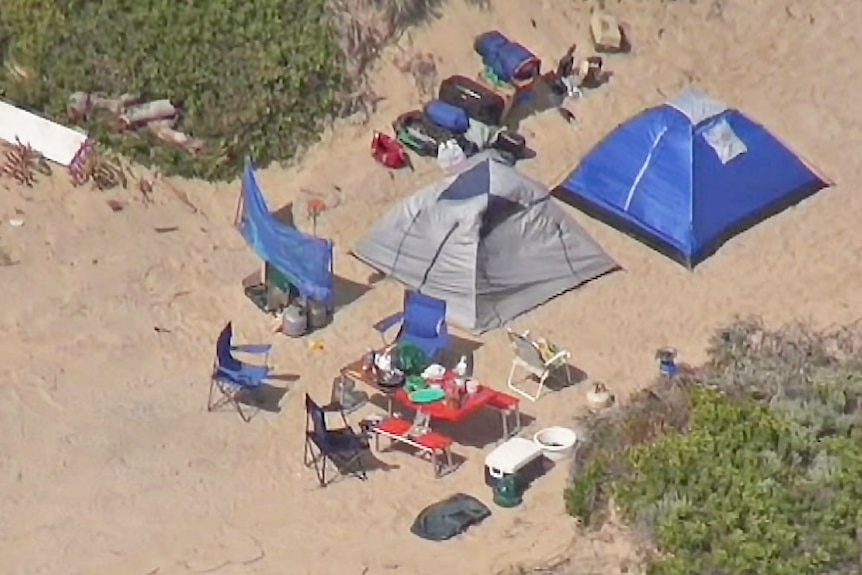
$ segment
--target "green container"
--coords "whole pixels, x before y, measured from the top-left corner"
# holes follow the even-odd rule
[[[398,343],[396,347],[396,353],[397,365],[402,372],[407,376],[420,376],[431,363],[423,351],[416,346],[408,343]]]
[[[493,500],[496,505],[505,508],[512,508],[521,504],[523,500],[523,491],[520,486],[516,475],[506,475],[495,483],[493,490]]]
[[[412,375],[407,378],[405,383],[405,387],[408,393],[412,393],[429,387],[427,383],[423,378],[419,376]]]

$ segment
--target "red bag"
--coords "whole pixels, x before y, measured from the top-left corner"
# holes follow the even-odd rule
[[[375,160],[387,167],[393,169],[400,169],[410,164],[409,157],[401,144],[393,138],[385,134],[378,132],[374,132],[371,144],[371,153]]]

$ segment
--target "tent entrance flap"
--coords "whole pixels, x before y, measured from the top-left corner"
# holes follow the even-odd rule
[[[286,277],[299,293],[313,300],[329,304],[333,302],[332,242],[307,235],[277,220],[269,210],[252,165],[248,160],[245,167],[235,221],[236,227],[247,243],[258,256]]]

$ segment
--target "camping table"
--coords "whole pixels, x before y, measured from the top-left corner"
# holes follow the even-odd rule
[[[416,404],[409,400],[409,395],[403,386],[393,389],[380,386],[374,376],[362,370],[363,360],[359,359],[344,366],[340,371],[341,375],[361,382],[380,392],[387,400],[387,412],[390,417],[393,413],[392,404],[393,398],[405,407],[414,411],[427,419],[436,419],[458,424],[462,422],[489,405],[498,393],[493,389],[480,385],[476,393],[468,395],[465,403],[460,407],[453,407],[445,400],[429,404]]]
[[[388,407],[387,410],[388,415],[392,416],[392,402],[396,389],[384,387],[379,385],[375,376],[371,373],[367,372],[362,369],[363,365],[363,359],[361,358],[342,367],[340,371],[341,375],[363,383],[373,388],[383,395],[387,400]]]
[[[424,417],[427,426],[430,426],[430,419],[436,419],[458,424],[462,422],[484,408],[494,399],[496,392],[492,389],[480,385],[476,393],[466,395],[466,401],[459,407],[454,407],[448,401],[444,400],[428,404],[417,404],[411,401],[407,392],[402,386],[395,391],[395,398],[399,403]]]

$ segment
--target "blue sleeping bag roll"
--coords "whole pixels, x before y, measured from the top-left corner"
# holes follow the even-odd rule
[[[439,100],[433,100],[425,105],[424,112],[426,118],[436,125],[441,127],[457,135],[464,134],[469,128],[469,119],[465,110]]]
[[[474,44],[474,49],[481,58],[485,61],[489,59],[493,59],[500,48],[511,42],[499,31],[490,31],[482,34],[475,39]]]
[[[536,56],[521,44],[511,41],[504,35],[498,31],[492,31],[479,35],[474,42],[474,49],[481,57],[484,65],[490,68],[498,78],[510,83],[529,81],[539,74],[540,62]]]
[[[499,69],[494,69],[495,73],[509,81],[528,80],[533,71],[529,66],[536,61],[536,57],[526,48],[519,43],[511,42],[506,45],[501,47],[497,53],[497,62]]]

